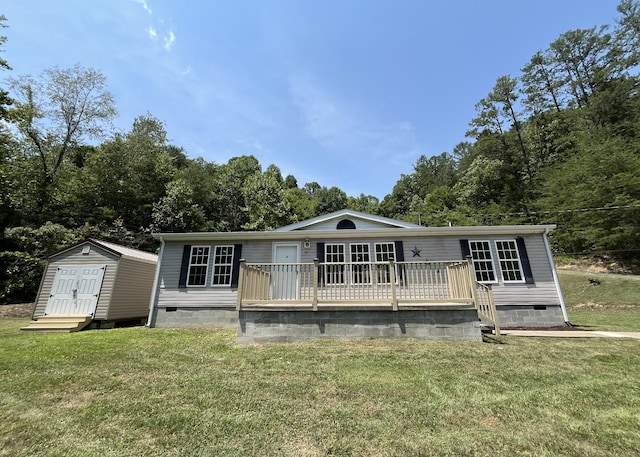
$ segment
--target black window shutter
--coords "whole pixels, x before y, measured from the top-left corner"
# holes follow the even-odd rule
[[[469,241],[465,239],[461,239],[460,242],[461,250],[462,254],[462,258],[465,259],[470,256],[471,256],[471,252],[470,248]]]
[[[521,237],[516,237],[516,243],[520,259],[525,281],[526,284],[534,284],[534,280],[528,255],[525,244],[525,240]]]
[[[240,262],[242,250],[242,244],[235,244],[234,247],[233,263],[232,267],[231,288],[237,288],[239,279]]]
[[[395,246],[395,260],[399,262],[403,262],[405,260],[403,246],[403,242],[401,241],[396,241],[394,242]]]
[[[185,288],[187,283],[188,272],[190,260],[191,252],[191,245],[184,245],[183,248],[181,267],[178,288]]]
[[[404,255],[403,242],[401,241],[394,241],[395,249],[395,261],[399,262],[403,262],[405,259]],[[397,271],[399,276],[399,281],[402,281],[404,277],[404,271],[405,265],[401,265],[397,267]]]
[[[317,244],[317,248],[316,257],[318,258],[320,266],[319,265],[318,276],[318,286],[322,286],[323,282],[324,273],[322,264],[324,263],[325,259],[325,243],[323,242],[318,242]]]

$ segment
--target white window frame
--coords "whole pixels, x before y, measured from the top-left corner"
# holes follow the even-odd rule
[[[211,249],[210,245],[195,245],[191,247],[189,255],[189,263],[187,271],[187,276],[186,287],[207,287],[208,268],[210,259]],[[191,284],[192,275],[192,268],[200,268],[204,267],[204,274],[197,276],[202,276],[204,280],[202,284]],[[198,257],[202,257],[206,258],[206,262],[198,263],[194,263],[194,256],[197,260]],[[203,249],[204,253],[199,254],[195,252],[199,249]]]
[[[346,269],[346,261],[347,255],[345,243],[325,243],[324,249],[325,251],[325,271],[324,273],[326,285],[340,285],[345,284],[347,274]],[[340,252],[333,252],[329,253],[329,248],[338,246],[342,248],[342,261],[329,260],[330,256],[340,255]],[[340,272],[331,270],[338,265],[342,265],[342,269]],[[336,275],[340,275],[342,280],[338,282],[334,280]]]
[[[232,282],[233,272],[233,260],[235,252],[235,245],[214,245],[213,247],[211,287],[230,287]],[[217,262],[218,257],[222,257],[222,254],[218,254],[218,249],[222,250],[224,248],[230,249],[230,254],[225,254],[224,257],[230,257],[230,262]],[[224,283],[215,283],[215,277],[226,277],[228,275],[228,282]],[[227,273],[221,274],[215,271],[217,267],[224,268],[228,268],[228,273]]]
[[[489,240],[469,240],[469,249],[472,259],[472,263],[474,270],[474,274],[477,281],[484,284],[496,284],[499,282],[492,247],[493,243]],[[473,254],[481,251],[473,248],[473,243],[481,243],[486,244],[487,249],[482,249],[482,252],[488,252],[490,259],[484,259],[476,258]],[[490,272],[492,273],[494,279],[478,279],[478,273]],[[486,270],[484,269],[480,270],[476,267],[481,264],[487,264],[491,266],[491,270]]]
[[[389,277],[388,265],[381,265],[380,262],[388,263],[389,258],[385,259],[381,258],[386,254],[387,258],[392,253],[394,263],[396,259],[395,243],[392,241],[386,241],[384,242],[374,242],[374,249],[377,273],[377,278],[378,284],[389,284],[388,275]],[[391,250],[386,252],[378,249],[382,246],[391,246]],[[397,264],[394,269],[395,277],[395,281],[398,285],[398,275]],[[386,275],[383,282],[382,280],[382,274]]]
[[[350,243],[349,254],[350,273],[351,285],[371,285],[372,281],[371,272],[371,260],[370,243]],[[354,255],[362,255],[367,257],[366,260],[354,260]],[[354,252],[354,248],[359,248],[366,247],[366,251]],[[355,281],[358,274],[360,276],[359,280]]]
[[[515,239],[505,239],[503,240],[495,240],[494,242],[496,250],[500,273],[504,283],[525,283],[525,279],[519,252],[517,244]],[[500,243],[509,243],[510,245],[508,251],[515,255],[515,257],[503,258],[502,257],[507,250],[498,248]],[[508,279],[509,272],[517,272],[521,279]],[[518,268],[507,268],[503,267],[504,264],[508,264],[513,263]],[[504,275],[506,271],[508,275]]]

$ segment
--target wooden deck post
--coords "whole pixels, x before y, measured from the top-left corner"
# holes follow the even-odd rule
[[[500,328],[495,303],[493,298],[492,287],[489,283],[487,286],[489,292],[488,297],[489,295],[489,306],[492,312],[493,323],[494,325],[494,331],[496,336],[500,336]]]
[[[469,283],[471,295],[473,302],[475,308],[478,309],[479,307],[476,286],[476,277],[474,268],[472,258],[471,256],[466,256],[467,263],[469,272]]]
[[[244,278],[246,273],[246,259],[239,259],[240,265],[238,283],[237,293],[236,310],[240,312],[241,308],[243,295]]]
[[[398,302],[396,292],[396,283],[395,266],[395,262],[390,259],[389,262],[390,279],[391,285],[392,303],[392,307],[393,311],[398,311]]]
[[[313,282],[313,292],[312,303],[313,311],[318,311],[318,290],[319,268],[319,258],[314,258],[313,263],[314,263],[312,280]]]

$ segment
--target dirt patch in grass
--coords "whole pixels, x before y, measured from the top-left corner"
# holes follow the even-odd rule
[[[16,318],[31,317],[33,310],[33,303],[25,303],[21,304],[0,305],[0,318]]]
[[[569,309],[586,310],[637,310],[639,305],[617,304],[612,304],[590,303],[582,303],[569,307]]]

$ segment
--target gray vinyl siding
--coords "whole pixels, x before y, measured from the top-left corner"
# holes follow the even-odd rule
[[[236,306],[237,289],[225,286],[221,287],[211,287],[213,256],[213,246],[239,244],[235,242],[221,242],[212,243],[202,242],[194,243],[193,245],[211,246],[212,248],[208,266],[206,286],[202,287],[190,287],[182,288],[178,287],[181,268],[184,243],[166,243],[164,249],[159,275],[159,283],[157,303],[157,308],[175,307],[182,308],[186,307],[197,308],[220,307]],[[256,255],[252,250],[253,245],[257,245],[256,252],[265,252],[267,242],[243,243],[242,256],[250,262],[263,261],[265,260],[256,260]],[[269,248],[272,243],[268,242]]]
[[[155,264],[142,262],[127,258],[121,258],[118,266],[115,284],[110,306],[105,317],[106,320],[117,320],[139,318],[144,317],[148,315],[149,300],[153,284],[155,271]]]
[[[39,293],[36,300],[33,317],[36,318],[43,316],[49,298],[56,273],[59,266],[83,265],[106,265],[106,268],[102,286],[96,309],[95,316],[98,320],[100,315],[106,315],[111,299],[112,293],[117,267],[118,257],[112,253],[99,249],[92,245],[89,254],[82,254],[82,249],[84,245],[80,245],[56,255],[50,258],[45,271]]]
[[[542,235],[538,234],[524,236],[525,243],[535,284],[515,283],[503,283],[499,271],[495,272],[500,281],[491,285],[497,306],[524,305],[559,305],[560,301],[553,278],[552,269],[548,259]],[[426,237],[402,238],[405,262],[443,261],[462,260],[462,254],[460,246],[460,237]],[[379,242],[391,242],[397,240],[385,238],[362,240],[345,238],[327,241],[327,243],[344,243],[348,255],[350,243],[359,242],[370,243],[371,260],[374,260],[374,243]],[[302,250],[302,263],[312,262],[317,254],[316,243],[311,243],[311,248]],[[515,237],[501,236],[477,237],[471,237],[467,239],[489,240],[493,247],[496,240],[515,240]],[[496,270],[500,268],[494,251],[494,258]],[[415,249],[419,251],[419,256],[412,255]]]
[[[344,219],[348,219],[355,223],[356,230],[370,230],[390,228],[390,226],[381,222],[377,222],[368,220],[351,217],[345,217]],[[333,219],[328,221],[313,225],[299,230],[300,231],[331,231],[336,230],[336,226],[342,219],[338,220]]]

